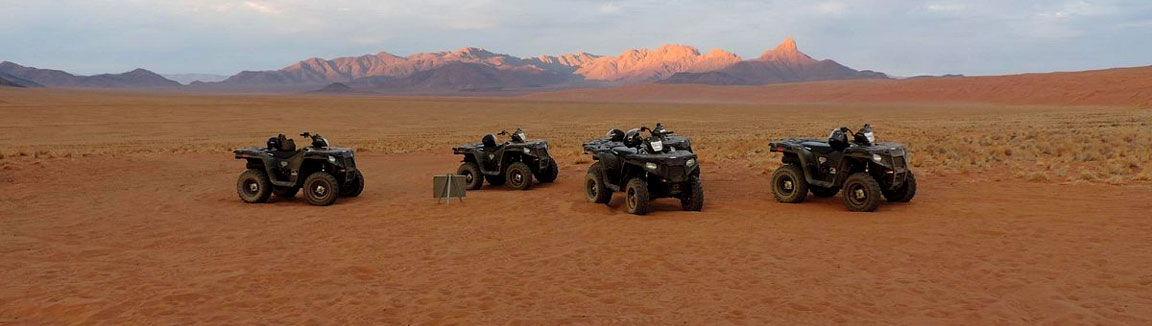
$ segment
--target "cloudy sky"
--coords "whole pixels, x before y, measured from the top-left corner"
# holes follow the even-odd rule
[[[308,57],[351,56],[385,51],[399,55],[476,46],[521,57],[582,51],[603,55],[616,55],[629,48],[654,48],[667,43],[689,44],[703,51],[719,47],[750,58],[790,37],[796,38],[801,50],[816,58],[830,58],[857,69],[869,69],[900,75],[961,73],[970,75],[1079,70],[1110,67],[1152,65],[1152,1],[1061,1],[901,1],[897,0],[785,1],[716,0],[708,1],[644,0],[604,1],[582,0],[541,1],[519,0],[436,0],[414,1],[390,0],[238,0],[0,0],[0,60],[85,74],[127,71],[137,66],[163,73],[199,73],[232,74],[242,70],[274,70]]]

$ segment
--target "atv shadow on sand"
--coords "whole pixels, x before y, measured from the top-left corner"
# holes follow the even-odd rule
[[[337,197],[355,197],[360,195],[364,188],[364,177],[355,164],[353,151],[347,148],[329,147],[328,141],[320,135],[305,132],[300,135],[312,141],[312,145],[298,150],[294,141],[282,134],[269,138],[265,147],[248,147],[235,150],[235,159],[245,159],[247,170],[240,175],[236,186],[239,197],[246,203],[266,203],[272,194],[282,198],[293,198],[302,188],[308,203],[321,206],[330,205],[336,201]]]

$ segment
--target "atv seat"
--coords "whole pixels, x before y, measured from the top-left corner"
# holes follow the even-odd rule
[[[285,159],[292,157],[298,153],[293,139],[283,139],[280,143],[278,148],[271,151],[274,157]]]
[[[612,152],[619,154],[637,154],[637,149],[629,147],[623,146],[612,147]]]
[[[805,148],[810,150],[813,152],[821,154],[827,154],[836,151],[832,146],[826,143],[820,142],[813,142],[803,142],[802,144]]]

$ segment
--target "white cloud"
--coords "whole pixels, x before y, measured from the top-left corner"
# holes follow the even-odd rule
[[[815,8],[818,13],[826,15],[841,15],[845,10],[847,6],[844,2],[834,1],[829,2],[825,2],[817,4]]]
[[[265,2],[246,1],[242,3],[248,8],[257,12],[265,14],[278,14],[283,13],[281,9],[277,8],[273,5]]]
[[[1117,9],[1111,5],[1098,3],[1091,3],[1084,1],[1071,1],[1062,3],[1050,8],[1043,8],[1029,19],[1025,25],[1023,31],[1025,35],[1033,37],[1062,39],[1079,37],[1087,34],[1085,25],[1081,20],[1099,16],[1106,16],[1116,13]]]
[[[601,13],[608,14],[614,14],[620,12],[621,6],[613,2],[609,3],[605,3],[598,6],[597,11]]]
[[[925,5],[924,8],[930,11],[937,12],[959,12],[964,11],[968,9],[968,5],[964,3],[950,2],[933,2]]]

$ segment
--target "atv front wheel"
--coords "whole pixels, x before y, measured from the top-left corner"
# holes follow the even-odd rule
[[[824,198],[836,196],[835,195],[839,192],[841,188],[839,187],[826,188],[812,185],[810,185],[809,188],[813,195]]]
[[[346,187],[341,187],[341,191],[340,196],[345,197],[356,197],[360,195],[364,189],[365,181],[364,177],[361,172],[358,170],[353,173],[352,179]]]
[[[533,175],[529,166],[522,162],[517,162],[512,164],[511,164],[505,174],[507,175],[506,183],[511,189],[518,190],[527,190],[531,186],[533,179]]]
[[[294,198],[297,194],[300,189],[299,187],[273,187],[272,193],[277,197],[286,199],[289,198]]]
[[[886,199],[891,202],[908,202],[915,196],[917,187],[916,181],[913,173],[909,171],[903,184],[899,188],[892,190],[883,189],[883,194]]]
[[[613,191],[605,187],[602,175],[601,167],[599,162],[598,162],[589,167],[585,180],[586,199],[590,202],[597,203],[606,204],[610,202]]]
[[[691,177],[688,182],[688,187],[689,189],[681,200],[683,210],[688,211],[701,211],[704,200],[704,195],[701,182],[698,177]]]
[[[777,201],[784,203],[798,203],[803,202],[807,195],[809,186],[800,167],[789,164],[776,169],[773,173],[771,179],[773,190],[773,194]]]
[[[882,195],[880,185],[873,177],[866,173],[858,172],[848,177],[843,186],[844,193],[843,196],[845,205],[850,211],[861,212],[868,212],[875,211],[879,206]]]
[[[304,197],[310,204],[320,206],[325,206],[333,204],[336,200],[341,190],[338,181],[330,174],[326,172],[314,172],[305,179],[304,186]]]
[[[484,181],[484,178],[477,164],[473,162],[465,162],[457,169],[457,174],[465,177],[465,186],[467,190],[477,190],[481,188]]]
[[[645,215],[649,210],[650,200],[648,189],[648,183],[643,179],[638,177],[630,179],[625,189],[626,206],[629,213],[637,215]]]
[[[548,166],[540,170],[536,177],[537,180],[542,183],[551,183],[557,178],[558,174],[558,167],[556,162],[553,161],[548,164]]]
[[[272,186],[265,172],[258,169],[248,169],[239,176],[237,183],[237,193],[242,200],[247,203],[263,203],[268,201],[272,193]]]

